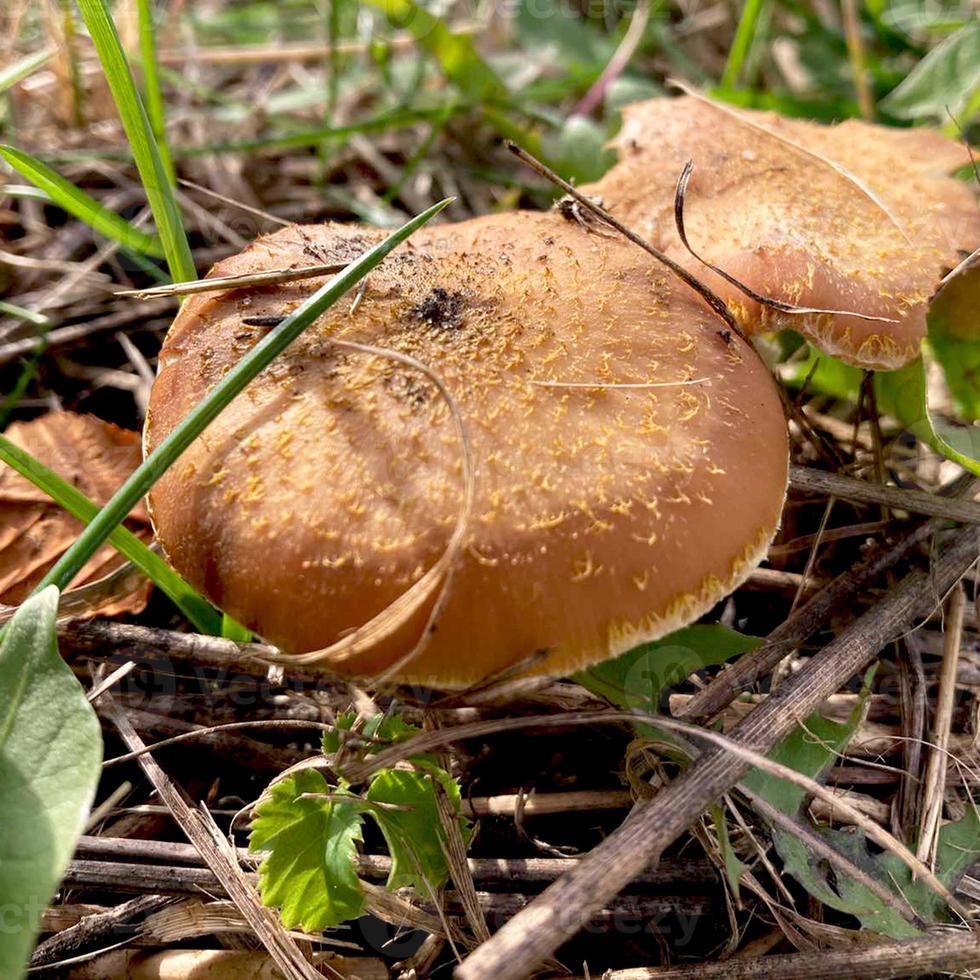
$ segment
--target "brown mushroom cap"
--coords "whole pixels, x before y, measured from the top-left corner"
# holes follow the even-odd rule
[[[228,407],[154,488],[150,502],[159,537],[173,565],[229,612],[289,652],[323,649],[376,615],[420,578],[443,555],[463,503],[461,449],[447,403],[423,374],[386,358],[337,348],[330,337],[374,345],[413,356],[435,371],[459,403],[475,462],[475,500],[444,607],[424,649],[398,676],[451,686],[473,682],[543,651],[537,672],[561,674],[623,651],[694,620],[735,587],[761,559],[778,524],[787,478],[787,437],[779,398],[766,368],[737,337],[726,342],[712,313],[636,250],[549,213],[494,216],[419,232],[372,273],[354,313],[345,300],[312,326]],[[149,412],[147,442],[155,446],[263,332],[242,318],[285,315],[324,281],[311,281],[190,298],[166,338]],[[215,276],[350,259],[384,236],[377,229],[325,225],[281,230],[214,267]],[[414,647],[432,602],[395,633],[366,652],[324,665],[354,675],[374,675]],[[541,387],[535,381],[669,385],[655,388]]]
[[[713,104],[688,96],[640,102],[624,109],[624,124],[616,142],[621,161],[600,181],[581,190],[596,196],[619,218],[690,269],[724,297],[748,332],[795,328],[820,349],[864,368],[895,369],[917,356],[926,330],[925,309],[943,274],[980,243],[980,215],[972,187],[948,175],[969,161],[964,147],[926,129],[895,129],[852,120],[829,126],[751,110],[736,110],[755,127]],[[685,225],[693,249],[764,296],[800,306],[849,311],[898,320],[887,323],[843,315],[783,313],[757,304],[692,258],[680,241],[674,226],[673,193],[680,172],[689,159],[696,165],[685,203]],[[884,204],[888,214],[835,168],[763,132],[761,126],[848,170]]]

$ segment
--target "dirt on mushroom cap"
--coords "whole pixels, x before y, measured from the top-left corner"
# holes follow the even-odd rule
[[[949,175],[970,160],[965,148],[928,129],[900,130],[852,120],[829,126],[758,111],[724,109],[689,96],[640,102],[624,109],[624,125],[616,141],[621,161],[601,180],[581,190],[601,197],[607,209],[709,283],[731,306],[749,333],[785,328],[797,329],[824,351],[866,368],[895,369],[917,356],[925,330],[925,309],[943,274],[980,243],[980,217],[974,189]],[[685,222],[691,243],[704,257],[764,295],[797,305],[845,310],[898,320],[889,324],[846,315],[788,314],[760,307],[692,258],[680,241],[674,226],[673,188],[688,159],[696,166],[685,202]],[[829,165],[763,131],[768,130],[845,169],[884,204],[887,214],[867,193]]]
[[[228,611],[289,651],[321,649],[368,620],[412,585],[442,554],[462,501],[461,453],[446,404],[426,376],[386,359],[337,349],[330,337],[369,344],[409,354],[435,371],[460,404],[476,464],[476,499],[445,607],[424,649],[400,676],[448,685],[472,682],[543,650],[537,671],[561,674],[692,621],[733,588],[761,558],[778,523],[786,482],[787,438],[778,396],[766,368],[742,342],[719,334],[720,325],[699,302],[635,249],[548,214],[510,214],[423,230],[372,273],[353,313],[342,303],[309,329],[225,411],[153,489],[151,504],[160,540],[176,567]],[[286,315],[321,283],[315,281],[191,298],[167,337],[148,421],[148,444],[157,444],[264,331],[242,321]],[[215,268],[216,276],[309,262],[311,248],[321,261],[345,261],[384,235],[352,226],[327,225],[278,231]],[[380,672],[413,645],[425,623],[425,610],[378,647],[332,666],[360,676]],[[536,383],[553,382],[667,385],[654,388],[555,388]]]

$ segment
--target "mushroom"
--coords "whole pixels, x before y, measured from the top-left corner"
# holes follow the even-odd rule
[[[371,677],[396,665],[397,678],[451,686],[466,685],[516,665],[535,673],[564,674],[692,622],[738,585],[761,560],[778,525],[787,479],[788,440],[777,390],[767,369],[739,338],[728,335],[700,301],[637,250],[552,214],[516,213],[421,230],[368,277],[363,294],[351,308],[337,306],[310,328],[218,417],[153,489],[150,501],[158,538],[174,566],[227,611],[288,652],[316,651],[325,669]],[[147,423],[147,445],[157,445],[256,339],[322,284],[323,279],[192,297],[185,302],[164,344]],[[213,276],[351,259],[384,236],[378,229],[331,224],[281,229],[214,267]],[[423,580],[447,553],[462,514],[466,519],[450,576],[371,643],[342,643]],[[416,363],[429,366],[455,401],[474,467],[468,509],[465,464],[451,404]],[[390,357],[339,346],[338,340],[396,352]]]
[[[889,128],[852,120],[829,126],[758,111],[732,109],[696,95],[646,101],[627,107],[616,144],[621,160],[598,182],[581,188],[584,193],[601,197],[606,209],[700,276],[725,299],[748,334],[792,327],[822,351],[867,369],[896,369],[918,356],[928,301],[943,275],[980,243],[980,214],[972,188],[948,175],[970,161],[965,148],[930,130]],[[684,222],[691,245],[698,254],[763,296],[798,306],[856,313],[787,313],[755,302],[693,258],[681,241],[674,223],[674,187],[688,159],[695,167],[684,202]]]

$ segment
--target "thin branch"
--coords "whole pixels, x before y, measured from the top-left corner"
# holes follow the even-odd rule
[[[820,949],[812,952],[770,955],[751,959],[740,958],[727,961],[665,968],[640,968],[609,971],[603,975],[604,980],[842,980],[898,980],[902,978],[935,974],[965,974],[980,966],[980,944],[974,934],[962,931],[943,931],[918,939],[862,946],[851,945],[844,949]]]
[[[457,980],[518,980],[577,932],[594,911],[622,889],[638,873],[656,861],[668,845],[677,839],[710,803],[732,788],[751,766],[722,748],[707,749],[681,776],[668,785],[605,840],[476,951],[457,969]],[[874,608],[858,619],[740,723],[731,734],[736,744],[757,753],[768,752],[857,671],[862,670],[888,642],[896,638],[920,615],[934,610],[938,598],[964,574],[980,553],[980,533],[972,528],[959,531],[931,569],[913,572]]]
[[[209,278],[165,284],[145,289],[127,290],[118,290],[113,294],[117,297],[130,297],[142,300],[161,297],[174,297],[198,293],[219,292],[242,288],[258,287],[286,283],[337,274],[347,268],[348,263],[327,263],[289,269],[271,270],[260,272]]]
[[[167,805],[179,827],[199,851],[213,874],[241,912],[250,926],[288,980],[322,980],[322,976],[306,961],[295,943],[285,931],[276,913],[262,906],[254,887],[240,869],[233,851],[221,836],[207,810],[193,810],[169,778],[150,755],[141,755],[139,763],[160,797]],[[113,724],[131,752],[139,752],[145,748],[145,744],[110,694],[106,693],[96,702],[99,708]]]
[[[506,140],[505,144],[508,150],[534,171],[559,187],[583,208],[600,219],[636,245],[654,257],[700,295],[733,332],[744,338],[744,334],[731,311],[721,298],[703,282],[659,249],[622,223],[593,200],[582,194],[572,185],[532,155],[511,140]]]
[[[893,509],[898,509],[965,524],[980,525],[980,504],[970,499],[953,499],[922,491],[886,486],[828,472],[796,465],[791,465],[789,481],[791,489],[829,495],[859,503],[882,504]]]
[[[934,714],[931,744],[922,794],[922,812],[917,850],[917,856],[934,866],[944,800],[949,740],[956,695],[956,677],[960,648],[962,643],[965,607],[965,596],[962,585],[957,585],[948,599],[944,629],[943,660],[940,669],[938,691]]]

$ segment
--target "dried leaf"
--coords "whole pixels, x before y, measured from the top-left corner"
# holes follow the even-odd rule
[[[68,480],[96,502],[103,505],[138,464],[141,457],[139,433],[124,430],[96,418],[67,412],[54,412],[29,422],[10,425],[6,437]],[[8,467],[0,463],[0,604],[17,605],[27,597],[49,568],[80,533],[82,525],[63,510],[33,484]],[[125,561],[108,545],[96,553],[71,584],[76,587],[93,582],[121,566]],[[142,582],[136,590],[124,596],[109,596],[96,611],[107,616],[139,611],[145,606],[150,584]],[[148,514],[142,502],[130,515],[126,526],[146,541],[152,537]]]

